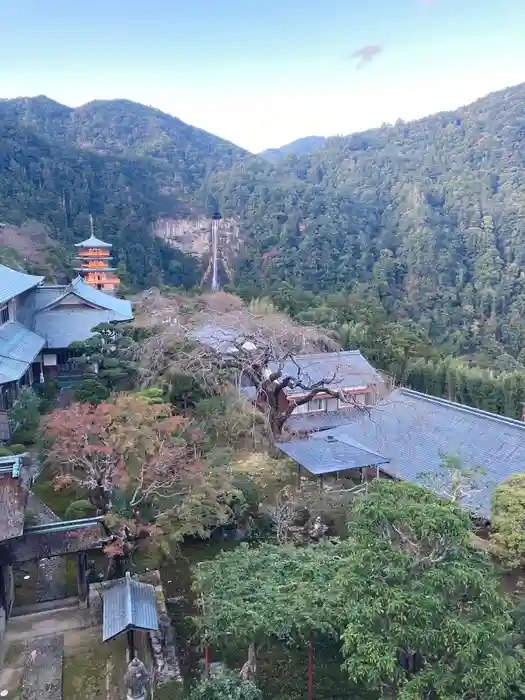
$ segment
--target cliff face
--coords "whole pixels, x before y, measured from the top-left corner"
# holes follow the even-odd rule
[[[170,246],[197,257],[203,260],[206,271],[202,282],[206,284],[211,276],[211,217],[198,217],[189,219],[158,218],[154,228],[154,234]],[[221,285],[227,284],[233,277],[234,260],[239,252],[241,243],[240,229],[238,221],[233,218],[225,218],[220,221],[218,249],[218,260],[219,274]]]

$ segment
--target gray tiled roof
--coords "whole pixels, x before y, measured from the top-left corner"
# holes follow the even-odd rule
[[[313,436],[312,440],[322,436],[331,435],[342,441],[357,440],[369,449],[384,455],[390,459],[390,463],[383,470],[397,478],[413,482],[421,482],[421,473],[439,473],[443,454],[459,456],[465,467],[482,467],[486,473],[482,478],[484,487],[479,491],[474,491],[463,500],[463,505],[490,518],[490,504],[492,492],[497,485],[512,474],[525,471],[525,424],[515,420],[416,392],[406,389],[397,389],[382,403],[370,409],[370,415],[361,415],[349,424]]]
[[[43,285],[35,289],[34,310],[35,312],[47,306],[63,296],[67,289],[67,285]]]
[[[22,377],[27,370],[29,366],[40,352],[45,344],[45,339],[41,336],[29,330],[23,326],[13,321],[11,321],[0,326],[0,383],[4,383],[16,381]]]
[[[113,311],[115,315],[115,320],[122,321],[131,321],[133,318],[132,309],[130,301],[124,299],[120,299],[110,294],[98,290],[88,285],[78,276],[71,284],[71,290],[83,299],[88,302],[109,310]]]
[[[372,452],[359,443],[347,440],[342,441],[325,432],[303,440],[297,440],[288,442],[276,443],[278,448],[301,465],[311,473],[317,475],[326,474],[334,472],[386,464],[389,460],[385,456]]]
[[[300,381],[309,386],[322,381],[330,388],[334,390],[341,389],[353,389],[381,383],[381,379],[377,372],[368,362],[358,349],[350,351],[296,355],[292,359],[281,362],[270,362],[269,369],[273,372],[280,370],[284,376],[289,376]],[[305,392],[299,387],[292,390],[286,390],[290,394],[300,394]]]
[[[134,579],[127,573],[125,579],[121,579],[103,592],[103,642],[107,641],[130,629],[158,630],[158,623],[155,588],[149,584],[142,583]]]
[[[34,330],[44,337],[47,343],[47,347],[51,349],[66,348],[73,342],[82,342],[93,335],[92,330],[96,325],[120,320],[113,311],[84,308],[69,309],[65,307],[41,311],[35,315]]]
[[[75,244],[75,247],[98,248],[111,248],[112,244],[103,241],[97,238],[93,234],[89,238],[79,243]]]
[[[128,300],[120,299],[106,293],[93,288],[85,283],[79,275],[68,286],[63,288],[61,293],[55,294],[49,293],[49,297],[47,303],[39,305],[37,311],[42,311],[56,307],[59,302],[70,294],[74,294],[87,303],[97,306],[101,309],[111,311],[114,316],[112,320],[121,321],[129,321],[133,319],[131,304]]]
[[[41,283],[45,277],[31,275],[12,269],[0,264],[0,303],[4,303]]]
[[[307,413],[292,413],[286,421],[286,428],[294,433],[307,432],[322,431],[344,425],[353,420],[357,416],[359,409],[352,407],[330,411],[322,411]]]

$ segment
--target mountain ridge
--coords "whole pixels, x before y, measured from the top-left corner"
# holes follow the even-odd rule
[[[276,148],[269,148],[257,154],[262,158],[274,164],[285,158],[289,155],[307,155],[314,150],[323,146],[328,137],[317,136],[313,135],[299,138],[291,142]]]

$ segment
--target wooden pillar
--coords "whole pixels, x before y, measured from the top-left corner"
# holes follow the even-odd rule
[[[79,604],[82,607],[87,607],[88,603],[88,593],[87,570],[88,566],[87,561],[87,552],[79,552],[77,555],[77,585]]]
[[[299,463],[297,463],[296,480],[296,485],[298,490],[300,490],[301,486],[301,467]]]
[[[130,628],[127,632],[128,652],[128,659],[130,663],[135,657],[135,643],[134,630]]]

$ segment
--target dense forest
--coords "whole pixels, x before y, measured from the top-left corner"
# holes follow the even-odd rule
[[[165,245],[150,234],[153,224],[159,216],[191,216],[195,202],[200,202],[200,190],[208,173],[228,167],[247,154],[239,148],[156,110],[123,100],[94,102],[74,110],[43,97],[0,101],[0,221],[18,225],[29,219],[44,223],[52,236],[68,246],[89,235],[89,215],[93,216],[98,234],[113,244],[118,264],[124,265],[131,285],[141,288],[164,283],[193,287],[200,279],[199,261]]]
[[[148,107],[121,100],[97,102],[72,110],[43,97],[0,102],[1,133],[0,160],[0,218],[15,224],[27,217],[46,222],[54,238],[70,243],[88,232],[88,214],[93,214],[99,233],[114,243],[118,262],[126,264],[131,284],[140,287],[162,282],[189,287],[200,280],[199,261],[167,248],[151,237],[151,227],[157,216],[190,217],[220,206],[222,214],[237,217],[245,243],[233,282],[244,297],[271,296],[285,283],[310,296],[311,308],[324,307],[327,295],[341,293],[377,302],[390,322],[416,323],[432,344],[446,353],[491,363],[505,353],[507,369],[520,368],[525,337],[525,186],[521,175],[525,156],[525,84],[492,94],[458,110],[344,137],[332,137],[310,153],[289,155],[275,163],[251,155],[227,142]]]
[[[244,258],[239,264],[239,281],[256,293],[266,293],[284,280],[317,294],[360,288],[362,295],[377,297],[391,318],[416,320],[436,343],[453,353],[472,354],[482,348],[491,358],[506,350],[517,358],[525,340],[525,277],[522,270],[525,259],[525,187],[521,176],[525,154],[525,84],[486,97],[469,106],[416,121],[328,140],[324,146],[303,157],[290,156],[273,167],[256,160],[217,179],[217,189],[223,193],[226,212],[243,212],[247,243]]]

